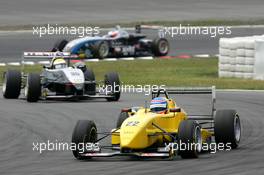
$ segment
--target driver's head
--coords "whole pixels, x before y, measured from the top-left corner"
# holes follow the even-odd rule
[[[66,61],[62,58],[57,58],[53,61],[52,66],[52,68],[55,69],[60,69],[68,67],[67,66]]]
[[[118,31],[109,31],[108,33],[108,37],[109,36],[112,38],[116,37],[118,35]]]
[[[151,112],[160,113],[165,113],[167,111],[168,103],[166,98],[162,97],[157,97],[153,99],[152,99],[150,104],[150,108]]]

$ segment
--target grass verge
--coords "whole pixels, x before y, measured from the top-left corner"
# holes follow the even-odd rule
[[[111,71],[115,71],[119,73],[121,80],[124,84],[143,85],[154,85],[179,86],[209,86],[216,85],[217,88],[222,89],[239,89],[262,90],[264,89],[264,81],[244,79],[234,78],[218,78],[218,58],[203,59],[205,58],[193,58],[191,59],[166,59],[144,60],[124,61],[108,62],[110,61],[92,62],[88,63],[88,66],[94,70],[97,80],[102,80],[105,73]],[[40,72],[42,67],[43,66],[37,65],[39,66],[26,66],[25,68],[26,72]],[[8,69],[8,67],[0,67],[0,73]],[[0,80],[2,83],[2,75]],[[17,69],[19,67],[12,67]]]

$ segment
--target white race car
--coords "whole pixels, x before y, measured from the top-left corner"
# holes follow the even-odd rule
[[[23,56],[30,57],[32,54],[32,57],[47,57],[54,56],[51,62],[50,66],[44,66],[42,73],[32,73],[26,74],[22,72],[15,70],[9,70],[4,73],[3,90],[3,96],[8,99],[17,98],[20,96],[21,89],[24,88],[25,99],[29,102],[36,102],[40,99],[77,99],[100,98],[105,98],[109,101],[117,101],[120,97],[120,93],[119,89],[120,83],[119,76],[116,72],[112,72],[105,74],[104,86],[100,86],[99,90],[96,90],[96,85],[99,83],[95,81],[95,77],[93,71],[87,67],[83,62],[79,62],[72,66],[70,66],[70,59],[75,56],[65,53],[60,53],[42,52],[42,55],[38,52],[25,52]],[[63,59],[68,58],[68,63]]]

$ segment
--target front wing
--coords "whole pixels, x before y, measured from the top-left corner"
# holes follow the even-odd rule
[[[140,157],[144,158],[151,157],[170,158],[170,154],[168,153],[137,153],[139,152],[129,153],[113,152],[111,153],[87,153],[79,154],[83,157],[88,157],[86,158],[93,157],[106,157],[123,156]]]

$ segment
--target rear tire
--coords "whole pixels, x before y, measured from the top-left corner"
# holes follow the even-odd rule
[[[96,43],[93,48],[93,56],[96,58],[103,59],[107,57],[109,53],[109,48],[110,50],[108,42],[104,41],[99,41],[101,42]]]
[[[120,128],[122,124],[129,116],[130,115],[126,112],[121,112],[119,116],[117,121],[116,128]]]
[[[41,92],[41,82],[40,75],[38,74],[30,73],[27,78],[27,84],[26,82],[25,92],[26,100],[29,102],[37,102],[39,99]]]
[[[51,51],[54,52],[58,51],[62,52],[65,46],[67,45],[68,41],[65,39],[59,39],[61,40],[57,40],[55,44],[54,45],[54,46]]]
[[[217,144],[222,143],[226,145],[226,144],[230,144],[231,148],[234,149],[238,147],[240,141],[241,133],[241,126],[239,117],[236,111],[234,110],[219,110],[216,112],[215,121],[214,119],[215,124],[214,126],[215,140]]]
[[[81,142],[82,144],[89,143],[95,143],[97,140],[97,130],[96,126],[94,122],[89,120],[78,120],[78,121],[74,129],[72,136],[72,143],[74,143],[77,147],[78,149],[78,146]],[[80,152],[84,151],[83,150],[79,150],[77,149],[72,151],[75,158],[80,160],[85,159],[87,158],[82,156],[81,156]]]
[[[85,81],[95,81],[95,77],[94,72],[90,69],[88,67],[84,73]],[[91,84],[86,84],[85,87],[85,91],[90,95],[95,95],[96,93],[96,84],[95,82]]]
[[[186,146],[186,149],[180,150],[179,148],[179,155],[183,158],[198,158],[199,153],[201,152],[202,140],[201,133],[201,129],[199,125],[196,121],[192,120],[184,120],[180,123],[178,133],[179,144],[177,145],[180,147],[181,144]],[[194,144],[195,142],[196,146],[191,146],[191,144]],[[187,150],[187,146],[188,144],[189,148]]]
[[[4,74],[3,79],[4,77],[2,89],[3,93],[3,97],[7,99],[16,99],[18,98],[20,94],[21,88],[22,79],[21,72],[14,70],[9,70]]]
[[[154,40],[152,44],[152,51],[155,57],[156,56],[164,56],[168,54],[169,50],[169,43],[167,39],[163,38],[158,38]]]
[[[109,101],[118,101],[120,97],[121,93],[120,81],[119,76],[116,72],[110,72],[105,75],[105,85],[108,90],[107,91],[111,90],[112,97],[105,98]]]

